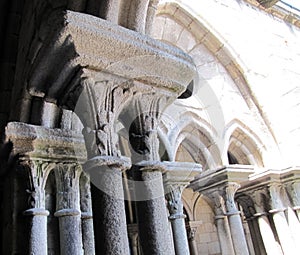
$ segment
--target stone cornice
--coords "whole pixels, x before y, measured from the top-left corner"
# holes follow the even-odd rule
[[[217,188],[223,188],[230,183],[234,183],[241,184],[248,181],[249,175],[254,173],[254,168],[250,165],[231,165],[227,166],[214,170],[209,170],[204,172],[200,174],[198,178],[191,182],[192,183],[188,186],[196,192],[199,192]]]
[[[181,185],[185,186],[187,185],[194,179],[196,175],[200,174],[202,170],[202,166],[200,164],[189,162],[170,162],[164,161],[162,163],[165,169],[164,175],[163,176],[165,185]]]
[[[35,96],[45,97],[49,100],[61,102],[62,91],[66,92],[71,90],[78,85],[78,81],[87,75],[84,73],[86,69],[98,72],[108,73],[128,79],[137,81],[171,91],[177,95],[182,92],[194,77],[196,69],[191,58],[180,50],[141,34],[116,25],[104,20],[85,14],[68,11],[65,13],[54,13],[52,19],[57,22],[48,26],[49,33],[48,40],[42,47],[33,62],[33,67],[28,81],[30,93]]]
[[[273,184],[283,184],[291,182],[300,181],[300,167],[290,167],[292,168],[280,169],[282,170],[276,169],[269,169],[262,171],[260,171],[249,176],[249,181],[244,183],[240,189],[239,188],[239,192],[242,192],[250,190],[260,189],[264,187],[269,186]]]
[[[6,128],[6,140],[13,142],[13,153],[20,155],[21,158],[42,159],[50,160],[54,162],[62,161],[66,162],[77,162],[81,163],[85,161],[86,157],[86,153],[85,144],[82,135],[70,130],[53,129],[16,122],[9,122]]]

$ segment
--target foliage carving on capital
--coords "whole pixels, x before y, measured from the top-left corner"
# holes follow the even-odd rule
[[[225,188],[226,202],[227,212],[230,213],[237,213],[238,211],[235,201],[235,195],[236,191],[240,188],[240,185],[237,183],[233,182],[229,182]]]
[[[80,175],[82,171],[80,165],[76,163],[59,163],[55,169],[55,174],[57,189],[57,210],[64,209],[75,209],[79,210],[79,181]]]
[[[28,206],[31,208],[44,208],[45,206],[45,188],[48,176],[51,171],[51,170],[55,168],[55,163],[53,163],[41,160],[26,160],[21,163],[25,168],[27,170],[28,178],[28,189],[25,191],[29,194],[28,201]]]
[[[204,193],[205,196],[209,198],[214,205],[215,215],[218,216],[224,215],[226,212],[225,206],[224,193],[222,190],[215,190],[213,191],[208,191]]]
[[[263,214],[265,214],[268,209],[267,210],[266,198],[270,196],[269,195],[268,192],[266,188],[262,189],[260,189],[249,192],[250,197],[251,197],[254,204],[255,209],[256,213]]]
[[[89,158],[97,156],[120,156],[120,152],[118,148],[118,136],[115,129],[115,123],[117,118],[127,101],[132,95],[132,91],[131,89],[132,85],[130,81],[107,80],[96,81],[91,78],[86,78],[82,80],[82,85],[83,89],[78,99],[75,110],[84,125],[83,133],[87,147],[87,150]]]
[[[168,104],[170,98],[166,95],[162,95],[158,93],[150,93],[145,92],[145,94],[142,94],[135,97],[131,106],[131,112],[126,112],[126,117],[129,117],[127,122],[127,126],[129,130],[129,140],[132,148],[135,152],[141,156],[141,160],[156,161],[160,161],[159,150],[159,141],[157,133],[157,128],[164,109]]]
[[[288,195],[289,196],[292,203],[295,208],[299,208],[300,206],[300,182],[298,181],[294,181],[296,182],[287,183],[286,188]]]
[[[283,207],[284,207],[281,199],[282,185],[279,183],[273,183],[269,186],[269,190],[270,198],[271,198],[270,205],[272,209],[283,209]]]
[[[183,212],[183,205],[181,197],[182,197],[182,194],[184,187],[183,185],[171,185],[168,189],[168,190],[165,196],[167,201],[167,205],[170,215],[170,219],[184,218],[185,216]]]
[[[195,239],[197,228],[198,227],[191,227],[189,224],[187,227],[187,236],[189,241],[194,241]]]

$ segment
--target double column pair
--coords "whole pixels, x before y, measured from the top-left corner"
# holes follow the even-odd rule
[[[143,254],[174,254],[164,195],[164,190],[162,173],[163,169],[160,162],[159,149],[159,141],[157,135],[157,126],[163,109],[174,99],[170,100],[172,95],[167,93],[162,89],[156,89],[155,94],[152,87],[141,84],[137,85],[130,81],[108,74],[103,75],[90,73],[89,78],[83,80],[82,85],[83,89],[77,101],[77,107],[75,111],[84,125],[83,131],[89,160],[84,165],[84,170],[89,173],[92,185],[92,192],[96,253],[103,254],[125,255],[130,254],[129,247],[125,211],[122,172],[132,167],[134,196],[136,200],[136,206],[139,234]],[[116,125],[118,121],[122,123],[128,135],[131,158],[122,157],[118,147],[118,136],[116,132]]]
[[[298,243],[298,238],[300,233],[299,222],[295,212],[289,207],[285,205],[283,201],[287,202],[285,191],[280,183],[271,183],[267,188],[256,190],[252,192],[252,196],[255,206],[257,219],[264,245],[267,254],[296,254],[300,247]],[[292,184],[287,190],[290,195],[293,195],[293,188]],[[274,223],[274,228],[270,227]],[[293,199],[292,203],[294,204],[295,200]],[[275,236],[277,236],[277,241],[275,237]],[[273,232],[275,229],[276,233]]]
[[[229,182],[222,187],[218,188],[214,191],[208,190],[201,192],[213,201],[215,205],[215,215],[216,225],[221,246],[222,254],[235,254],[248,255],[249,253],[244,231],[241,218],[241,213],[238,209],[234,197],[236,192],[240,186],[238,183],[233,182]]]
[[[91,217],[85,217],[89,214],[90,215],[88,207],[84,212],[80,211],[86,209],[84,205],[91,202],[84,203],[80,209],[80,201],[79,180],[81,173],[81,167],[76,163],[53,163],[41,160],[31,159],[24,164],[29,174],[30,187],[29,188],[30,196],[29,200],[32,207],[24,212],[25,215],[31,216],[31,225],[29,251],[30,254],[48,254],[47,241],[47,217],[50,213],[46,209],[45,187],[50,172],[54,170],[56,185],[56,211],[53,215],[59,218],[60,250],[61,254],[76,254],[81,255],[85,250],[85,254],[94,250],[93,244],[93,240],[88,240],[84,237],[93,232]],[[85,198],[89,196],[89,189],[83,190]],[[90,185],[87,177],[82,177],[86,179],[86,186]]]

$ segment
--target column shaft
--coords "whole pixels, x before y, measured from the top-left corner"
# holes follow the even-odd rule
[[[129,167],[128,159],[108,156],[100,156],[89,160],[85,163],[84,168],[90,175],[92,200],[94,229],[95,235],[95,244],[96,254],[126,255],[130,254],[129,248],[126,219],[122,178],[122,171]]]
[[[185,223],[185,219],[186,215],[184,215],[183,210],[183,204],[181,200],[182,192],[184,188],[184,185],[177,185],[174,181],[172,185],[165,179],[165,185],[167,205],[170,214],[169,218],[172,227],[173,239],[175,250],[176,255],[184,255],[189,254],[189,249]],[[171,178],[169,176],[169,182],[171,182]],[[172,174],[171,170],[168,174]],[[167,179],[167,177],[164,178]]]
[[[198,227],[194,227],[188,226],[188,230],[187,228],[188,233],[188,237],[189,247],[190,255],[198,255],[197,245],[196,243],[195,236],[197,228]]]
[[[135,190],[137,202],[136,202],[138,226],[142,249],[144,255],[151,255],[155,254],[166,255],[170,255],[174,254],[174,248],[172,244],[170,229],[164,195],[162,174],[160,170],[156,170],[154,165],[151,170],[146,168],[140,169],[138,168],[134,170],[135,182]]]
[[[282,253],[280,250],[279,244],[276,241],[273,232],[271,228],[270,223],[266,215],[261,215],[257,218],[260,231],[263,241],[265,249],[267,253],[268,254],[281,255]]]
[[[81,216],[82,232],[82,237],[84,253],[86,255],[94,255],[95,253],[94,231],[93,226],[93,217],[90,215],[86,215],[82,214]]]
[[[39,255],[43,255],[48,253],[47,244],[47,217],[50,213],[46,210],[42,209],[30,209],[26,211],[25,210],[24,214],[32,217],[30,221],[30,227],[29,254]]]
[[[138,229],[136,224],[132,224],[128,225],[128,232],[130,244],[131,255],[138,255]]]
[[[243,255],[248,255],[249,253],[247,244],[243,227],[241,219],[240,213],[236,207],[234,197],[235,193],[240,186],[239,184],[235,183],[228,183],[226,189],[226,206],[228,219],[234,248],[236,254]]]
[[[218,235],[222,252],[222,254],[226,255],[230,255],[234,254],[233,242],[231,236],[230,230],[227,217],[225,216],[216,216],[215,218],[217,230]]]
[[[175,219],[171,220],[171,224],[172,228],[174,243],[175,251],[176,255],[185,255],[190,254],[189,251],[188,241],[186,231],[184,218],[178,218],[180,219]]]
[[[81,221],[80,212],[76,210],[68,209],[62,209],[64,210],[57,211],[55,214],[56,217],[59,217],[60,242],[60,248],[61,254],[68,255],[82,255],[83,253],[82,245],[81,228]]]
[[[272,210],[269,212],[272,214],[274,223],[281,246],[284,254],[296,254],[296,246],[293,240],[288,224],[284,211],[283,205],[280,196],[281,186],[277,184],[272,184],[269,188],[271,199],[271,204]]]
[[[95,244],[93,222],[92,207],[92,203],[90,187],[90,179],[88,175],[84,172],[82,172],[80,179],[80,198],[81,218],[82,234],[82,238],[84,253],[86,255],[95,255]]]

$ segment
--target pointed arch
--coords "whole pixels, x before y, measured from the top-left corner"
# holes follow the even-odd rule
[[[239,164],[247,164],[254,165],[259,167],[263,167],[264,165],[262,156],[262,152],[265,150],[265,146],[259,136],[253,132],[253,130],[239,120],[233,119],[227,126],[225,130],[225,151],[231,155],[236,159]],[[227,161],[226,163],[229,164],[227,156],[223,154],[223,161]]]
[[[247,105],[249,109],[257,115],[259,121],[268,131],[274,142],[276,143],[276,139],[272,128],[265,113],[263,111],[249,84],[246,76],[248,69],[235,51],[227,41],[205,20],[199,15],[194,12],[190,7],[183,3],[176,0],[172,2],[162,3],[158,8],[156,15],[157,16],[167,17],[175,21],[190,33],[192,34],[195,39],[195,43],[194,47],[200,44],[204,45],[211,53],[224,67],[232,79]],[[155,38],[159,40],[163,38]]]

